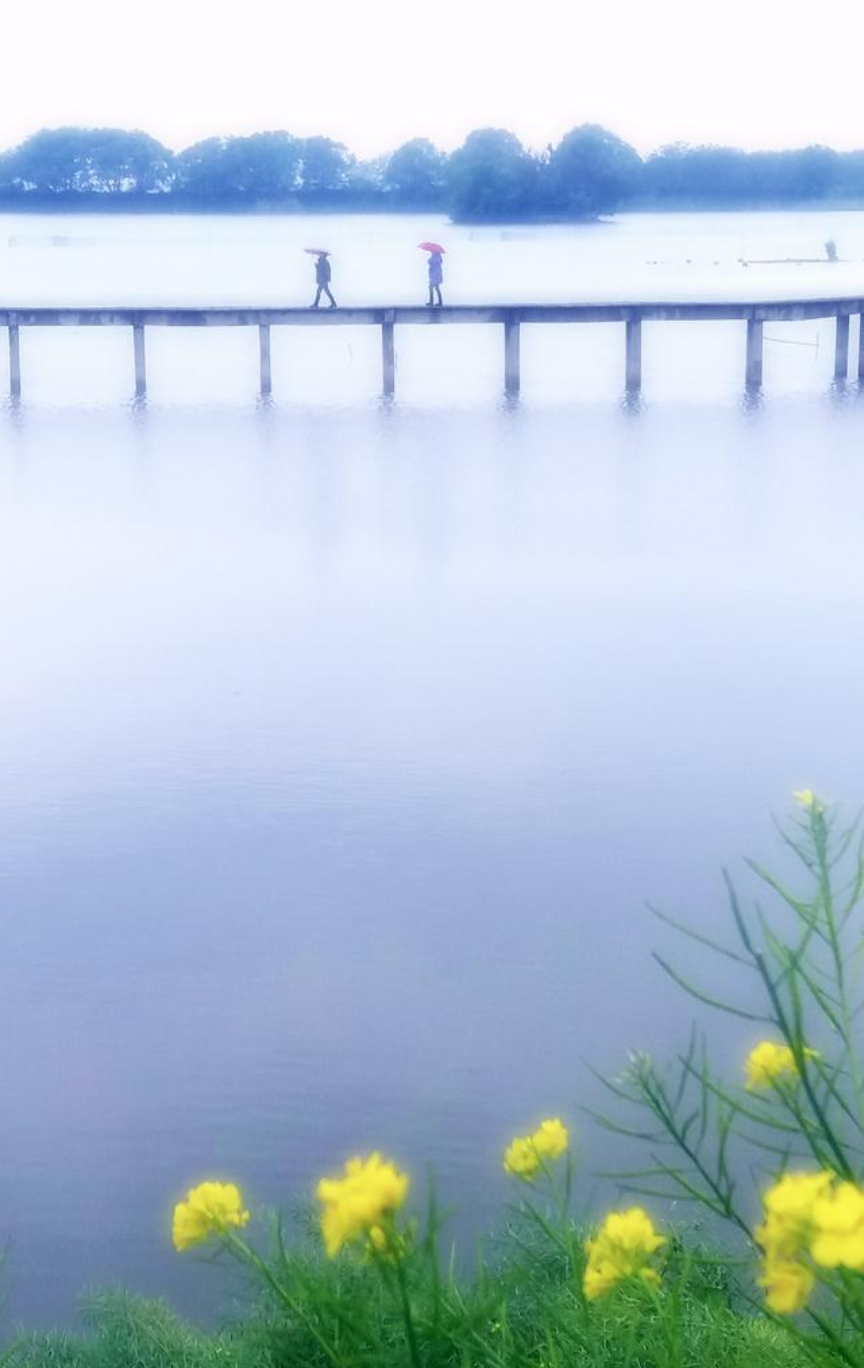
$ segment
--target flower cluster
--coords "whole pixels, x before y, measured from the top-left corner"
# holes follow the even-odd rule
[[[585,1296],[592,1300],[603,1296],[624,1280],[637,1279],[650,1286],[658,1286],[660,1275],[652,1265],[652,1257],[666,1241],[656,1230],[649,1216],[642,1208],[634,1207],[622,1212],[609,1214],[595,1237],[584,1242],[587,1259],[583,1282]]]
[[[531,1181],[548,1161],[554,1161],[566,1151],[569,1145],[569,1132],[561,1120],[557,1118],[543,1120],[533,1134],[515,1138],[504,1153],[503,1166],[505,1171],[526,1181]]]
[[[343,1178],[321,1178],[316,1193],[323,1206],[321,1225],[327,1254],[333,1258],[344,1245],[359,1239],[366,1239],[373,1249],[381,1250],[388,1245],[385,1228],[406,1199],[410,1178],[376,1152],[365,1159],[355,1157],[346,1162]]]
[[[799,1075],[798,1063],[792,1050],[788,1045],[770,1041],[763,1041],[753,1048],[749,1054],[745,1063],[746,1085],[749,1090],[771,1087],[785,1079],[797,1079]],[[818,1059],[818,1051],[804,1046],[803,1053],[805,1059]]]
[[[864,1272],[864,1189],[855,1183],[839,1180],[829,1170],[816,1173],[788,1173],[770,1188],[764,1198],[765,1220],[754,1232],[763,1252],[763,1265],[759,1284],[765,1288],[768,1307],[781,1314],[792,1314],[803,1309],[815,1284],[817,1267]]]
[[[824,811],[824,804],[812,790],[808,789],[799,790],[793,791],[792,797],[801,807],[815,815],[821,815]]]
[[[172,1237],[175,1248],[179,1251],[184,1251],[205,1241],[213,1235],[223,1235],[230,1227],[241,1228],[250,1220],[250,1212],[244,1209],[240,1190],[235,1184],[209,1181],[199,1184],[188,1192],[186,1199],[176,1204],[173,1215]]]

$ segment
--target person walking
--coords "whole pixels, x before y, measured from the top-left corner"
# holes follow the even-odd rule
[[[330,289],[330,283],[332,276],[332,271],[329,259],[329,253],[325,251],[317,252],[315,267],[317,289],[315,299],[310,308],[318,308],[322,294],[327,296],[330,308],[337,308],[337,303]]]
[[[433,295],[437,295],[437,306],[443,306],[441,287],[443,281],[443,257],[440,251],[430,252],[428,264],[429,296],[426,307],[434,307],[436,302]]]

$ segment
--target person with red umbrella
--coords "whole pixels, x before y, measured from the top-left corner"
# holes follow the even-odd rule
[[[436,302],[434,296],[437,295],[437,306],[443,306],[441,287],[443,280],[443,255],[445,250],[439,243],[425,242],[418,246],[429,253],[428,267],[429,295],[426,307],[434,307]]]
[[[337,303],[330,289],[330,281],[332,277],[332,272],[329,259],[329,252],[323,249],[306,248],[305,250],[316,257],[315,268],[317,289],[315,299],[309,308],[318,308],[322,293],[326,295],[329,300],[329,308],[337,308]]]

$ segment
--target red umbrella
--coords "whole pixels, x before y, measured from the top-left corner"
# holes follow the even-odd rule
[[[325,249],[307,247],[303,249],[307,253],[319,256],[326,256],[330,255],[329,251]]]
[[[417,246],[421,249],[431,253],[443,254],[447,250],[439,244],[432,242],[422,242]]]

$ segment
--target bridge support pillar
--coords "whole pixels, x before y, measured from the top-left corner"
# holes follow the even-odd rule
[[[858,362],[858,377],[860,382],[864,383],[864,312],[859,317],[859,339]]]
[[[271,351],[271,329],[269,324],[259,324],[260,390],[260,395],[269,396],[272,392]]]
[[[505,377],[505,395],[514,397],[519,395],[521,385],[521,357],[520,324],[517,320],[508,318],[504,325]]]
[[[10,389],[11,398],[20,398],[21,390],[20,345],[19,326],[11,317],[8,326]]]
[[[134,323],[133,329],[135,376],[135,398],[145,397],[146,393],[146,361],[144,331],[144,324]]]
[[[752,318],[747,320],[747,340],[746,351],[745,384],[747,389],[760,389],[762,385],[763,373],[763,322]]]
[[[394,326],[392,319],[392,313],[388,311],[382,326],[383,393],[388,397],[395,393],[395,349]]]
[[[845,381],[848,375],[850,320],[849,315],[838,315],[835,320],[835,351],[834,380],[839,381]]]
[[[641,390],[642,374],[642,320],[639,316],[626,320],[626,350],[625,373],[625,385],[627,393],[636,393]]]

